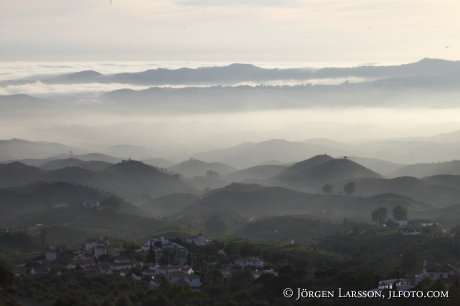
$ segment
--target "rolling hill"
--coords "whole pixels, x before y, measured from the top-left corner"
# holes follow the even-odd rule
[[[242,182],[246,180],[264,180],[279,174],[279,173],[288,168],[288,166],[282,165],[260,165],[229,173],[223,176],[223,179],[229,182]]]
[[[205,161],[219,161],[238,168],[242,169],[259,165],[264,160],[276,160],[285,163],[291,162],[297,160],[302,160],[313,157],[319,154],[344,155],[345,151],[341,150],[328,148],[320,145],[312,144],[307,144],[300,142],[292,142],[280,139],[273,139],[267,141],[256,143],[249,142],[228,148],[193,154],[193,157]]]
[[[181,210],[190,205],[196,202],[200,198],[197,194],[183,193],[175,193],[156,198],[144,203],[139,206],[142,210],[149,214],[151,217],[165,216],[176,213]]]
[[[277,179],[290,179],[288,178],[296,175],[313,167],[332,160],[335,159],[325,154],[323,155],[318,155],[303,161],[294,164],[278,174],[276,176]]]
[[[390,194],[383,194],[365,198],[348,196],[309,194],[280,187],[265,187],[255,184],[250,185],[233,183],[225,188],[214,190],[204,195],[203,198],[197,201],[197,206],[204,210],[229,209],[239,211],[245,215],[251,217],[257,217],[274,215],[299,214],[310,214],[321,215],[326,212],[331,213],[337,216],[359,216],[369,221],[371,211],[381,206],[386,206],[390,212],[393,207],[400,205],[408,208],[410,214],[414,216],[426,213],[433,210],[433,207],[424,203],[405,196]]]
[[[431,185],[441,185],[448,186],[460,189],[460,175],[437,175],[433,176],[429,176],[421,179]]]
[[[66,182],[78,184],[101,189],[117,195],[131,202],[137,202],[143,194],[148,194],[153,197],[165,195],[170,193],[185,192],[198,192],[195,188],[187,184],[179,178],[164,172],[156,168],[137,161],[124,161],[100,171],[95,171],[84,169],[77,167],[68,167],[61,169],[47,171],[42,169],[24,165],[19,163],[15,163],[4,165],[0,165],[0,188],[5,188],[26,185],[34,182],[38,180],[52,182]]]
[[[95,171],[105,170],[113,164],[101,161],[94,160],[92,161],[85,161],[75,158],[69,158],[67,159],[56,159],[45,163],[39,166],[42,169],[49,170],[53,170],[60,169],[68,167],[78,167],[84,169]]]
[[[432,185],[423,180],[412,177],[400,177],[392,179],[370,178],[359,178],[351,179],[335,183],[332,184],[336,193],[339,193],[343,191],[343,186],[351,181],[355,182],[355,192],[352,194],[356,196],[368,197],[383,194],[393,193],[409,197],[415,200],[421,201],[437,208],[441,208],[460,203],[460,189],[449,187],[451,186]],[[310,192],[322,193],[320,186],[315,189],[309,189]]]
[[[452,175],[460,175],[460,160],[452,160],[454,161],[435,163],[421,163],[412,165],[408,165],[401,168],[387,175],[390,177],[411,176],[419,178],[437,175],[447,174]]]
[[[188,177],[201,176],[205,176],[207,171],[210,170],[217,171],[221,175],[236,171],[237,169],[228,165],[221,163],[216,162],[210,163],[195,159],[189,159],[173,166],[168,168],[170,171],[181,174]]]
[[[110,195],[108,193],[88,187],[63,182],[47,183],[43,182],[9,190],[0,190],[0,209],[2,213],[0,216],[0,223],[3,227],[14,226],[29,226],[38,223],[49,223],[51,219],[62,223],[64,219],[60,212],[64,213],[69,211],[45,207],[45,202],[48,198],[51,206],[62,204],[81,203],[83,199],[95,201],[100,201]],[[67,216],[73,219],[72,214],[76,216],[84,212],[76,210]]]
[[[348,156],[348,159],[357,163],[377,173],[384,175],[386,175],[399,169],[405,166],[404,164],[399,164],[386,161],[378,159],[361,157],[352,156]]]
[[[143,162],[150,165],[161,168],[168,168],[176,164],[175,162],[162,158],[152,158],[148,159],[143,159],[142,162]]]
[[[293,165],[276,176],[268,180],[269,184],[273,185],[290,186],[290,187],[304,189],[310,187],[323,185],[348,179],[365,178],[380,178],[380,175],[354,162],[347,159],[333,159],[326,155],[320,155]]]
[[[34,167],[30,166],[17,162],[6,164],[0,164],[0,188],[6,188],[24,185],[40,180],[42,180],[46,178],[48,174],[47,171]]]

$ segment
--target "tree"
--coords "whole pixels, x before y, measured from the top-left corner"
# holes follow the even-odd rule
[[[246,267],[246,268],[239,270],[235,271],[232,276],[230,282],[230,287],[232,292],[237,292],[241,290],[243,290],[249,287],[253,284],[254,280],[254,277],[251,269]]]
[[[47,230],[46,228],[43,228],[40,235],[41,241],[43,245],[46,245],[48,241],[48,237]]]
[[[403,207],[399,205],[395,207],[394,207],[392,211],[393,217],[395,220],[402,221],[407,220],[407,214],[408,216],[407,208],[403,208]]]
[[[0,258],[0,287],[2,288],[6,288],[12,286],[14,282],[14,274],[12,271],[12,269],[7,261],[1,257]]]
[[[207,232],[212,233],[217,235],[221,235],[225,233],[226,229],[226,225],[225,224],[219,216],[215,215],[212,215],[205,223],[205,227]]]
[[[102,200],[100,204],[102,208],[103,207],[107,207],[112,210],[118,212],[120,209],[123,203],[123,201],[120,197],[112,195],[112,196],[109,197]]]
[[[187,257],[186,265],[192,265],[192,256],[190,252],[188,252]]]
[[[354,182],[351,182],[347,183],[344,187],[344,192],[348,195],[350,195],[354,193],[355,189],[355,184]]]
[[[156,255],[154,250],[152,246],[150,246],[148,253],[146,257],[145,262],[155,263],[156,261]]]
[[[409,249],[403,254],[401,258],[400,265],[403,270],[407,272],[416,272],[421,266],[421,261],[416,251]]]
[[[327,194],[332,194],[333,190],[333,186],[328,184],[324,186],[323,185],[322,191]]]
[[[51,199],[50,198],[46,198],[44,202],[44,206],[48,208],[50,208],[52,205]]]
[[[206,177],[212,179],[218,179],[220,175],[219,172],[213,170],[210,170],[206,171]]]
[[[378,224],[380,227],[386,219],[387,217],[387,208],[385,207],[380,207],[372,212],[372,220],[379,223]]]

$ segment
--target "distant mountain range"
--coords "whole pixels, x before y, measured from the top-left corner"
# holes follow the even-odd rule
[[[91,153],[86,150],[67,146],[58,143],[42,142],[34,142],[18,139],[12,139],[10,140],[0,140],[0,161],[8,161],[26,159],[44,159],[53,156],[62,156],[70,154],[82,154]]]
[[[264,82],[280,80],[303,80],[327,78],[359,77],[373,79],[404,77],[419,75],[432,75],[436,76],[456,74],[460,68],[460,62],[434,59],[424,59],[419,62],[394,66],[364,66],[349,68],[293,69],[265,69],[249,64],[233,64],[221,67],[207,67],[194,69],[184,68],[172,70],[160,68],[141,72],[104,75],[92,70],[71,73],[49,78],[36,78],[30,82],[38,80],[44,83],[49,84],[103,83],[115,83],[145,85],[199,85],[204,84],[225,85],[246,82]],[[0,86],[23,84],[28,81],[22,80],[0,81]]]

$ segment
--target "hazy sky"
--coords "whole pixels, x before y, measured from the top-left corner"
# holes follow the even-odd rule
[[[379,63],[411,62],[426,57],[458,60],[460,29],[460,1],[454,0],[423,1],[419,0],[365,1],[314,0],[310,1],[280,0],[80,0],[0,0],[0,61],[84,61],[88,60],[223,61],[277,61]]]

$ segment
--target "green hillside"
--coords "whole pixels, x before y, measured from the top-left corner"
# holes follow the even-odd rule
[[[244,225],[231,232],[233,235],[246,238],[265,241],[271,241],[288,242],[293,241],[296,243],[306,243],[314,239],[337,235],[337,234],[344,235],[355,229],[360,231],[374,229],[376,226],[368,223],[352,222],[338,222],[320,218],[313,216],[272,216],[245,223]]]
[[[153,217],[170,215],[175,213],[196,202],[200,198],[197,194],[183,193],[175,193],[167,195],[161,197],[155,198],[140,205],[139,207],[148,214]]]
[[[333,158],[328,155],[324,154],[325,155],[318,155],[303,161],[296,163],[283,171],[277,175],[276,176],[277,179],[288,179],[302,172],[326,162],[333,160]]]
[[[342,193],[344,185],[350,182],[354,182],[356,187],[353,195],[367,197],[375,195],[391,193],[403,195],[422,202],[429,204],[434,207],[440,208],[460,203],[460,189],[453,188],[449,186],[436,185],[432,185],[423,180],[412,177],[400,177],[392,179],[366,178],[358,178],[346,180],[341,182],[333,183],[332,184],[335,193]],[[318,187],[309,189],[310,192],[322,193],[321,186]]]
[[[269,180],[269,183],[273,185],[280,185],[303,189],[303,188],[328,184],[348,179],[363,178],[380,178],[380,175],[354,162],[347,159],[331,159],[328,155],[318,156],[313,158],[296,164],[285,170],[273,178]],[[311,163],[316,165],[310,167]],[[321,159],[326,161],[321,163]]]
[[[47,171],[39,168],[24,165],[20,163],[13,163],[4,165],[0,164],[0,188],[5,188],[26,185],[35,182],[39,180],[51,182],[67,182],[101,189],[119,196],[134,203],[138,202],[143,194],[148,194],[153,197],[156,197],[178,192],[198,192],[194,187],[187,184],[177,177],[153,167],[140,162],[130,160],[119,163],[100,171],[94,171],[77,167],[68,167],[61,169]]]
[[[0,164],[0,188],[7,188],[11,187],[24,185],[40,180],[45,179],[48,175],[46,171],[35,167],[26,165],[18,162],[14,162],[7,164]]]
[[[222,189],[214,190],[204,195],[203,198],[197,201],[198,206],[208,210],[212,210],[220,208],[227,208],[237,210],[250,217],[293,214],[309,214],[320,215],[326,211],[339,216],[360,216],[360,218],[370,219],[371,211],[381,206],[385,206],[390,210],[395,206],[400,205],[409,209],[409,214],[423,214],[433,210],[433,207],[420,201],[417,201],[408,197],[394,194],[383,194],[365,198],[349,196],[335,195],[310,194],[279,187],[264,187],[256,184],[248,185],[234,183]]]

